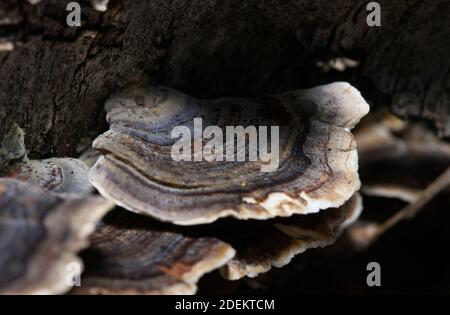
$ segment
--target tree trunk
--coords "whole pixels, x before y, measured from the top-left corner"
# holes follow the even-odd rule
[[[450,4],[447,0],[425,1],[381,1],[382,27],[368,27],[366,1],[346,0],[245,1],[239,0],[182,1],[152,0],[110,0],[106,13],[96,11],[89,1],[78,1],[82,6],[82,27],[69,27],[66,23],[66,1],[60,0],[24,1],[2,0],[0,5],[0,139],[11,122],[15,121],[26,130],[26,142],[32,156],[69,155],[74,153],[80,138],[99,133],[103,126],[102,104],[111,92],[133,81],[146,80],[153,84],[170,86],[197,97],[254,96],[315,85],[336,79],[347,79],[361,89],[364,95],[377,104],[388,104],[395,113],[404,116],[413,116],[431,121],[442,136],[450,136],[450,33],[448,29]],[[360,65],[351,71],[324,75],[315,64],[335,56],[347,56],[360,61]]]

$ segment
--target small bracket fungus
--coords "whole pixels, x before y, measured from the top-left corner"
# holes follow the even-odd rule
[[[408,202],[414,202],[421,193],[425,189],[442,173],[450,166],[450,145],[436,137],[433,133],[417,123],[403,122],[394,116],[384,112],[377,112],[366,117],[355,132],[360,158],[360,167],[363,184],[362,191],[367,195],[395,198]]]
[[[84,253],[87,268],[82,278],[82,285],[74,291],[74,293],[105,294],[194,294],[196,290],[196,283],[202,275],[222,266],[234,256],[235,252],[229,245],[214,238],[206,237],[191,237],[168,230],[160,229],[157,222],[124,211],[116,210],[105,218],[91,237],[91,248]]]
[[[157,87],[134,87],[115,94],[108,100],[105,107],[110,130],[97,138],[93,146],[103,154],[91,170],[90,180],[102,195],[126,209],[182,225],[209,223],[221,217],[230,216],[240,219],[265,219],[281,216],[314,213],[327,208],[335,208],[344,204],[360,187],[357,156],[354,138],[350,131],[369,110],[368,105],[357,90],[347,83],[339,82],[306,90],[300,90],[254,99],[225,98],[210,100],[198,100],[169,88]],[[259,171],[264,161],[176,161],[172,159],[171,149],[176,140],[171,138],[171,131],[177,126],[184,126],[194,130],[195,118],[201,117],[205,127],[213,125],[223,128],[227,126],[279,126],[279,166],[275,171],[267,173]],[[248,152],[246,147],[235,146],[233,137],[222,146],[231,148],[230,153]],[[194,143],[194,147],[199,146],[205,147],[205,143]]]
[[[109,0],[91,0],[91,4],[93,8],[97,11],[102,12],[106,12],[108,8],[108,6]]]
[[[19,180],[34,184],[47,191],[51,191],[55,193],[89,193],[94,189],[89,182],[89,169],[87,165],[80,160],[69,158],[53,158],[42,160],[28,160],[24,142],[24,132],[14,123],[0,146],[0,175],[5,177]]]
[[[112,203],[100,197],[80,197],[65,195],[64,197],[42,191],[37,187],[20,181],[9,179],[0,179],[0,245],[2,249],[0,264],[0,294],[57,294],[66,292],[71,288],[68,282],[69,274],[67,268],[69,264],[82,264],[76,253],[81,249],[87,246],[87,238],[103,215],[113,207]]]
[[[221,267],[221,273],[226,279],[235,280],[245,276],[254,277],[271,269],[272,266],[281,267],[289,263],[292,257],[308,249],[330,245],[336,240],[342,230],[357,219],[362,209],[361,197],[357,194],[342,207],[308,215],[295,215],[289,218],[281,218],[266,220],[237,221],[233,219],[222,220],[206,225],[191,227],[176,226],[121,210],[115,210],[105,217],[91,237],[91,247],[81,255],[86,263],[86,270],[82,278],[82,286],[75,289],[72,293],[81,294],[190,294],[196,291],[196,283],[203,274]]]

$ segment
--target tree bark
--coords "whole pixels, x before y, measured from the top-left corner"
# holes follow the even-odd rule
[[[96,134],[104,128],[102,104],[112,91],[134,81],[147,80],[151,83],[170,86],[197,97],[255,96],[324,83],[336,78],[349,80],[363,91],[363,95],[378,104],[387,104],[396,114],[430,120],[441,136],[450,136],[450,33],[448,29],[450,4],[447,0],[425,1],[381,1],[382,27],[368,27],[366,1],[348,0],[243,1],[239,0],[220,1],[110,0],[106,13],[94,10],[89,1],[78,1],[82,6],[82,27],[68,27],[66,22],[68,0],[43,0],[33,6],[27,1],[3,0],[0,4],[0,62],[0,139],[14,120],[26,131],[26,142],[32,156],[69,155],[74,153],[80,138]],[[358,67],[342,74],[322,75],[315,63],[335,56],[347,56],[361,61]],[[14,49],[5,49],[5,43],[13,43]]]

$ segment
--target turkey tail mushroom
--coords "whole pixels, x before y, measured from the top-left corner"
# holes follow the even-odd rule
[[[91,247],[82,254],[86,264],[86,270],[82,278],[82,285],[74,290],[73,294],[192,294],[197,290],[196,283],[202,275],[220,267],[223,276],[232,281],[246,276],[253,277],[270,270],[272,266],[281,267],[289,263],[294,256],[312,248],[323,247],[333,243],[345,227],[357,219],[362,209],[361,198],[357,193],[343,207],[309,215],[295,215],[289,218],[270,219],[265,221],[256,220],[240,221],[228,218],[206,225],[191,227],[171,225],[140,215],[118,209],[106,216],[91,237]]]
[[[61,196],[43,191],[37,187],[20,181],[9,179],[0,179],[0,245],[1,249],[0,268],[0,294],[57,294],[67,292],[71,287],[67,280],[70,274],[68,270],[69,264],[76,263],[80,270],[74,270],[73,276],[78,276],[81,271],[82,264],[76,253],[87,245],[88,236],[94,229],[96,224],[106,212],[113,207],[112,203],[101,197]]]
[[[231,280],[236,280],[245,276],[253,278],[270,270],[273,266],[279,268],[289,264],[293,257],[310,249],[328,246],[334,243],[345,228],[357,220],[363,208],[361,196],[357,193],[342,207],[331,209],[308,215],[294,215],[289,218],[280,218],[268,220],[264,222],[249,222],[241,231],[242,235],[229,235],[223,239],[229,242],[236,250],[237,254],[221,269],[221,273],[224,278]]]
[[[367,116],[355,132],[360,158],[360,171],[363,182],[362,192],[366,195],[401,199],[406,202],[414,202],[421,193],[441,174],[450,166],[450,145],[437,137],[429,130],[419,123],[406,122],[384,111],[379,111]]]
[[[358,164],[354,138],[350,131],[369,110],[368,105],[357,90],[347,83],[338,82],[305,90],[299,90],[253,99],[226,98],[209,100],[199,100],[169,88],[157,87],[133,87],[115,94],[106,103],[107,118],[111,129],[97,138],[93,146],[103,154],[90,171],[90,180],[102,195],[129,210],[181,225],[209,223],[226,216],[242,219],[267,219],[279,216],[314,213],[323,209],[340,207],[359,189]],[[217,161],[175,161],[171,155],[171,148],[175,141],[171,136],[171,131],[177,126],[183,126],[194,132],[201,132],[208,124],[224,128],[232,126],[279,126],[279,167],[272,172],[260,172],[266,163],[260,160],[241,162]],[[195,122],[195,118],[202,118],[204,126],[199,129]],[[234,145],[234,135],[222,146]],[[238,146],[234,153],[239,154],[241,150],[248,150]],[[201,146],[205,143],[197,142],[193,146]]]
[[[115,210],[104,219],[91,237],[91,247],[83,254],[87,267],[86,271],[83,275],[81,286],[72,293],[79,294],[193,294],[197,291],[196,283],[202,275],[222,266],[234,256],[235,252],[231,246],[217,239],[210,237],[187,236],[180,232],[172,231],[170,227],[161,228],[158,222],[121,210]]]

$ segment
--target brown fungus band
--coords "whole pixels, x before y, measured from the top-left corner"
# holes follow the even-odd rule
[[[168,88],[156,87],[133,87],[113,95],[106,103],[107,118],[111,129],[97,138],[93,146],[103,154],[92,169],[90,175],[91,183],[105,196],[126,209],[182,225],[209,223],[221,217],[230,216],[241,219],[264,219],[295,214],[306,214],[343,205],[359,188],[357,153],[354,138],[350,131],[368,111],[369,107],[357,90],[347,83],[338,82],[305,90],[299,90],[252,99],[225,98],[209,100],[199,100]],[[279,126],[279,159],[277,169],[271,172],[261,172],[266,161],[177,161],[173,159],[172,148],[177,139],[171,137],[173,128],[184,125],[195,133],[195,118],[201,118],[204,126],[217,126],[221,128],[228,126]],[[237,146],[234,153],[249,149]],[[226,140],[225,149],[233,141],[233,137]],[[205,145],[204,141],[192,145]]]

